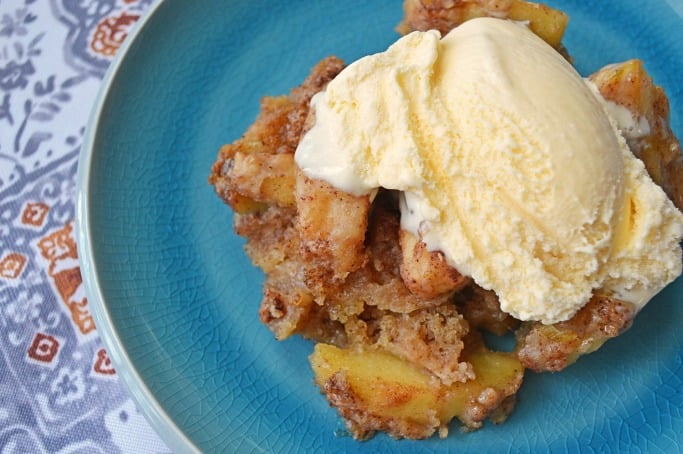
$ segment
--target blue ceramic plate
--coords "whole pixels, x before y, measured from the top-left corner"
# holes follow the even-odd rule
[[[332,53],[348,61],[382,50],[398,37],[393,28],[402,17],[401,0],[346,1],[166,0],[157,4],[129,41],[109,73],[94,113],[82,155],[79,179],[79,243],[83,271],[97,325],[119,373],[142,410],[166,442],[176,451],[361,451],[424,452],[443,447],[475,452],[545,450],[578,451],[581,447],[640,448],[646,451],[676,451],[683,441],[683,282],[679,279],[640,314],[631,330],[565,371],[554,375],[527,374],[517,410],[507,423],[465,435],[454,429],[446,440],[396,441],[382,435],[361,444],[344,433],[342,422],[314,387],[307,359],[313,345],[297,338],[278,343],[257,318],[263,276],[252,266],[242,251],[243,241],[232,233],[231,214],[206,181],[219,146],[237,138],[257,115],[261,95],[283,94],[302,81],[316,61]],[[565,43],[584,75],[608,63],[635,57],[642,58],[650,72],[670,95],[674,130],[683,135],[683,8],[678,0],[600,0],[549,0],[550,5],[562,8],[572,16]]]

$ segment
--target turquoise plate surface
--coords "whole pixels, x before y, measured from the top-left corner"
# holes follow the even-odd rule
[[[507,423],[464,435],[454,428],[446,440],[396,441],[382,435],[360,444],[346,434],[342,422],[313,385],[307,358],[313,345],[298,338],[277,342],[257,318],[263,275],[252,266],[242,251],[243,241],[232,232],[231,213],[206,182],[219,146],[238,137],[257,115],[260,96],[282,94],[301,82],[315,62],[332,53],[350,62],[366,54],[381,51],[397,38],[394,27],[402,17],[401,0],[364,1],[166,0],[156,4],[128,41],[108,74],[92,118],[79,167],[79,244],[83,272],[97,325],[121,378],[153,426],[174,451],[235,452],[428,452],[445,447],[463,452],[558,451],[641,449],[650,452],[678,451],[683,442],[683,282],[680,278],[645,308],[629,331],[560,374],[527,374],[516,411]],[[557,0],[548,2],[572,15],[565,43],[583,75],[612,62],[638,57],[671,98],[673,129],[683,135],[683,5],[680,1],[604,0]]]

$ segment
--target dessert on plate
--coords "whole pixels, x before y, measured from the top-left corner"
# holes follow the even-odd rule
[[[344,419],[352,436],[363,440],[382,430],[393,437],[417,439],[447,434],[450,421],[457,418],[465,429],[478,429],[486,419],[502,423],[512,411],[525,371],[559,371],[628,328],[647,301],[681,274],[681,240],[683,236],[683,168],[680,146],[669,125],[669,103],[663,90],[654,84],[639,60],[612,63],[587,78],[579,77],[561,40],[569,17],[554,8],[520,0],[405,0],[399,40],[385,51],[348,64],[332,56],[318,62],[304,82],[285,96],[263,98],[259,115],[242,137],[220,149],[209,179],[219,196],[234,210],[234,231],[246,239],[245,253],[266,274],[259,316],[279,340],[298,334],[316,342],[310,361],[318,387]],[[483,333],[514,336],[514,351],[495,351],[486,345]]]

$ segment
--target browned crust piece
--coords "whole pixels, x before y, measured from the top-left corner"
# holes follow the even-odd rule
[[[604,98],[626,108],[636,116],[645,118],[650,129],[649,133],[639,137],[627,138],[628,145],[634,154],[643,161],[651,178],[663,189],[679,210],[683,210],[683,157],[680,143],[670,128],[670,108],[669,101],[663,89],[655,84],[644,68],[642,61],[635,59],[621,63],[609,65],[590,76]]]
[[[468,324],[458,312],[453,304],[448,303],[438,307],[422,310],[409,314],[387,313],[376,321],[378,336],[374,345],[380,348],[421,366],[429,371],[446,385],[476,379],[471,364],[461,360],[461,354],[464,348],[463,338],[469,331]]]
[[[308,115],[310,98],[316,93],[322,90],[344,67],[344,63],[336,57],[328,57],[317,64],[303,83],[292,90],[288,96],[264,97],[261,101],[261,108],[258,119],[250,126],[242,137],[234,142],[223,146],[219,151],[218,156],[212,167],[208,182],[213,185],[217,193],[224,201],[232,206],[235,198],[239,198],[229,177],[232,158],[239,152],[246,154],[258,153],[275,154],[287,153],[293,154],[299,142]]]
[[[400,32],[405,33],[416,30],[426,31],[432,29],[437,29],[444,35],[461,23],[474,17],[507,17],[514,0],[406,0],[403,5],[404,11],[404,19],[398,28]]]
[[[531,30],[568,58],[567,54],[561,42],[569,17],[563,12],[540,3],[517,0],[405,0],[403,5],[404,13],[403,21],[397,26],[397,31],[403,34],[417,30],[423,31],[437,29],[444,35],[457,26],[470,19],[481,17],[492,17],[522,21],[526,22]]]
[[[546,325],[536,322],[525,322],[518,333],[519,342],[515,350],[518,358],[526,368],[539,372],[548,371],[555,372],[563,369],[577,360],[579,356],[595,351],[608,339],[616,337],[630,327],[635,316],[635,309],[633,305],[615,299],[597,295],[573,317],[569,320],[551,325]]]
[[[510,315],[501,310],[499,300],[496,294],[492,291],[486,290],[475,284],[472,284],[463,291],[456,295],[456,299],[459,311],[473,328],[484,330],[499,336],[502,336],[509,332],[516,330],[521,322]]]

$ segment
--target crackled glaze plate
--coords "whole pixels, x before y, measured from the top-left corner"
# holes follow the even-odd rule
[[[92,118],[79,169],[79,246],[89,299],[99,329],[121,378],[152,425],[174,451],[277,452],[424,452],[444,448],[475,452],[556,450],[577,451],[585,447],[669,452],[683,445],[683,283],[680,279],[664,291],[640,314],[631,330],[560,374],[527,374],[516,411],[507,423],[464,435],[455,428],[446,440],[396,441],[382,435],[360,444],[347,435],[342,422],[313,385],[307,358],[313,345],[298,338],[277,342],[257,317],[263,278],[242,252],[243,241],[232,233],[231,214],[206,182],[219,146],[237,138],[256,116],[261,95],[280,95],[299,83],[318,60],[332,53],[348,61],[384,49],[398,37],[393,28],[402,17],[401,0],[352,1],[166,0],[159,3],[135,31],[108,74]],[[683,135],[683,8],[678,0],[644,2],[637,0],[549,0],[572,16],[564,42],[583,75],[611,62],[638,56],[670,96],[674,131]]]

